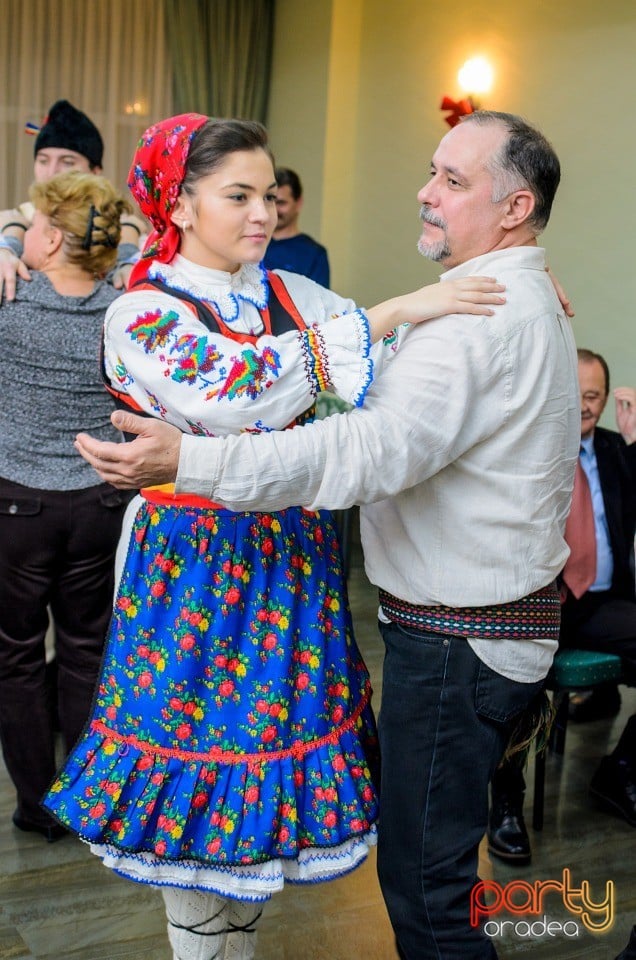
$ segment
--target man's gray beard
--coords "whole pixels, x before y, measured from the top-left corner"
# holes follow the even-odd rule
[[[417,244],[418,253],[434,262],[439,262],[450,257],[451,252],[446,239],[439,241],[435,244],[430,244],[426,243],[420,238]]]
[[[443,239],[434,244],[425,242],[421,237],[418,241],[417,246],[419,253],[423,256],[435,262],[439,262],[451,256],[451,253],[446,234]],[[427,207],[421,206],[419,217],[422,223],[429,223],[434,226],[438,227],[445,231],[446,225],[444,221],[427,211]],[[424,216],[425,212],[428,212],[428,216]]]

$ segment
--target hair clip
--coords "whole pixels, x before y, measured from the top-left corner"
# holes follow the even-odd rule
[[[117,240],[110,236],[105,228],[94,225],[95,216],[102,216],[91,203],[89,210],[89,215],[86,232],[82,244],[82,249],[88,250],[93,246],[104,246],[112,248],[116,248],[118,244]],[[100,240],[93,237],[93,232],[104,235]]]
[[[89,210],[89,214],[86,231],[82,245],[82,249],[87,250],[93,245],[92,236],[94,225],[94,221],[97,211],[93,204],[91,204]]]

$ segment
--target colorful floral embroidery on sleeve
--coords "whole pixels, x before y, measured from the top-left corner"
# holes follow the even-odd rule
[[[125,365],[119,356],[114,366],[114,376],[118,386],[123,387],[132,384],[134,380],[128,372]]]
[[[316,325],[305,330],[302,333],[305,356],[305,369],[311,383],[317,384],[316,393],[328,389],[330,378],[327,361],[327,354],[322,333]]]
[[[214,437],[216,434],[207,429],[200,421],[196,421],[186,418],[186,421],[192,435],[197,436]]]
[[[383,336],[383,342],[386,347],[394,352],[398,349],[398,334],[396,329],[393,329]]]
[[[171,375],[173,380],[180,382],[194,383],[199,376],[213,371],[221,356],[217,349],[204,338],[200,338],[190,334],[186,334],[178,338],[170,353],[177,353],[176,367]]]
[[[247,426],[240,431],[250,434],[268,433],[274,431],[274,428],[266,425],[261,419],[257,419],[252,426]]]
[[[253,351],[244,351],[240,357],[234,358],[233,364],[222,388],[210,394],[210,396],[218,395],[220,397],[226,396],[230,399],[246,394],[250,399],[254,399],[265,389],[271,385],[272,381],[277,376],[281,366],[279,354],[268,346],[260,355]]]
[[[170,335],[179,322],[178,314],[171,310],[163,314],[161,310],[147,312],[140,316],[128,326],[127,331],[134,341],[142,345],[146,353],[152,353],[158,348],[166,346],[169,341]]]
[[[155,394],[148,391],[145,392],[152,411],[163,419],[166,419],[168,415],[168,409]]]
[[[175,382],[196,385],[201,389],[206,389],[205,399],[247,397],[255,400],[277,377],[282,365],[279,353],[271,347],[265,347],[260,353],[250,347],[237,356],[227,356],[221,353],[214,342],[206,337],[190,333],[177,334],[180,319],[177,312],[156,310],[147,312],[137,317],[126,329],[132,340],[142,346],[146,354],[158,354],[157,360],[164,365],[163,374]],[[124,375],[129,383],[134,379],[129,376],[120,360],[120,384]],[[156,410],[157,398],[148,394]],[[228,374],[226,364],[230,365]]]

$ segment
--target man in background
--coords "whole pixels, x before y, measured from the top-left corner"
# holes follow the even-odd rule
[[[624,680],[636,685],[636,596],[634,562],[634,538],[636,530],[636,389],[621,387],[614,389],[618,432],[597,426],[610,395],[610,373],[604,357],[587,349],[578,349],[578,376],[580,389],[581,443],[573,503],[565,533],[572,550],[562,575],[562,617],[560,646],[619,654],[622,658]],[[526,865],[531,859],[530,842],[523,815],[525,757],[512,758],[496,771],[492,784],[492,801],[487,842],[491,853],[503,861]],[[629,719],[612,754],[603,759],[591,782],[591,793],[601,808],[636,826],[636,714]],[[615,683],[599,687],[593,696],[596,716],[616,715],[621,704]]]
[[[326,248],[320,244],[307,234],[301,232],[298,222],[303,203],[303,193],[301,181],[297,173],[288,168],[279,167],[275,171],[278,193],[276,202],[278,218],[278,222],[264,258],[264,264],[269,270],[282,269],[301,274],[326,287],[330,286],[330,270]]]
[[[634,538],[636,531],[636,390],[624,387],[614,389],[618,432],[597,426],[610,394],[610,377],[607,363],[601,355],[581,348],[577,353],[581,401],[581,446],[579,462],[588,485],[592,508],[593,537],[579,546],[579,551],[592,553],[586,578],[577,587],[568,583],[568,565],[563,574],[566,595],[562,610],[561,645],[618,654],[622,659],[624,680],[636,684],[636,594],[634,560]],[[604,758],[592,780],[591,793],[602,808],[636,826],[636,714],[628,720],[613,754]],[[576,523],[583,523],[577,510]]]

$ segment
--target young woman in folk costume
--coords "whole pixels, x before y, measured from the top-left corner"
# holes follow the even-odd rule
[[[377,747],[368,674],[353,637],[336,536],[330,516],[295,508],[275,514],[235,514],[202,499],[157,488],[144,490],[128,530],[129,539],[92,720],[47,797],[46,807],[121,875],[163,888],[174,958],[253,958],[254,926],[264,902],[287,881],[314,882],[338,877],[361,863],[374,839],[378,805],[372,774]],[[394,349],[399,333],[371,351],[370,345],[398,324],[456,311],[490,313],[482,304],[501,302],[494,281],[475,280],[437,285],[362,312],[352,303],[296,274],[269,274],[259,265],[276,222],[276,183],[265,131],[259,124],[187,114],[158,123],[143,135],[131,169],[131,191],[154,228],[128,290],[109,310],[104,333],[104,368],[111,390],[128,404],[192,432],[212,435],[287,428],[308,412],[318,391],[330,387],[346,400],[361,405],[380,355]]]

